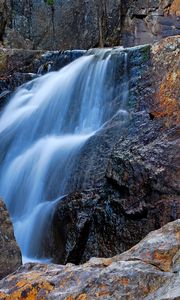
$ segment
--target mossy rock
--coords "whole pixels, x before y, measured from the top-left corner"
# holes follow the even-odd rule
[[[45,3],[49,5],[54,5],[55,4],[55,0],[44,0]]]
[[[0,74],[4,72],[5,72],[6,68],[7,56],[5,52],[1,49],[0,50]]]
[[[146,46],[145,46],[140,49],[142,57],[142,61],[143,63],[147,62],[150,58],[150,46],[148,45]]]

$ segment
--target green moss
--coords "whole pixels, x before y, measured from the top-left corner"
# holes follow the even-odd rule
[[[142,61],[145,62],[147,62],[150,58],[150,46],[146,46],[142,48],[141,49]]]
[[[43,1],[49,5],[54,5],[55,1],[56,0],[45,0]]]

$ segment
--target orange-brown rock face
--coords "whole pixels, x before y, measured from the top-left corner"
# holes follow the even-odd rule
[[[167,38],[160,43],[156,44],[152,47],[152,55],[153,71],[155,78],[154,80],[155,84],[155,97],[152,110],[152,114],[156,117],[165,117],[165,123],[167,127],[173,124],[180,124],[180,36],[175,37]]]
[[[170,8],[170,14],[177,16],[180,16],[180,1],[178,0],[174,0],[172,3],[171,7]]]
[[[2,200],[0,200],[0,279],[11,273],[17,269],[21,264],[21,255],[20,250],[16,242],[14,237],[13,226],[8,214],[7,210]]]
[[[180,279],[179,273],[180,269],[180,220],[168,224],[161,229],[150,233],[144,240],[127,252],[119,256],[114,257],[111,259],[93,258],[84,265],[77,266],[70,264],[65,266],[34,264],[27,264],[21,267],[18,271],[4,279],[0,283],[0,300],[15,300],[28,299],[26,300],[47,299],[85,300],[92,299],[123,299],[136,300],[142,299],[146,300],[163,299],[179,299],[180,295],[180,291],[179,287]]]

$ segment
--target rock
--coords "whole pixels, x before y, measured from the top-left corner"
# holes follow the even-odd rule
[[[179,253],[180,247],[180,220],[178,220],[173,222],[169,223],[160,229],[156,231],[150,232],[140,243],[136,245],[128,251],[120,255],[115,259],[120,260],[142,260],[147,263],[153,265],[159,269],[165,272],[180,272],[180,251]],[[173,234],[171,234],[173,230]]]
[[[25,71],[25,67],[26,68],[32,64],[33,60],[37,59],[45,52],[41,51],[27,50],[16,49],[12,49],[0,48],[0,77],[4,77],[8,75],[12,75],[15,71],[17,72],[22,70]],[[34,70],[35,72],[37,71],[35,70]]]
[[[179,258],[180,244],[180,219],[168,224],[161,229],[150,233],[146,238],[133,248],[124,254],[111,258],[106,259],[102,258],[93,258],[84,265],[76,266],[72,264],[67,264],[66,266],[35,264],[26,264],[18,269],[15,273],[0,281],[0,299],[6,300],[7,299],[69,299],[128,299],[137,299],[152,300],[169,299],[173,300],[180,298],[180,292],[179,288],[180,278]]]
[[[109,257],[127,250],[138,242],[150,231],[159,228],[165,224],[180,217],[179,176],[179,140],[178,133],[176,128],[163,132],[163,125],[150,120],[149,115],[145,113],[136,113],[128,126],[129,134],[124,137],[122,131],[122,137],[114,148],[108,162],[108,166],[106,176],[106,181],[102,182],[100,187],[89,188],[86,192],[78,193],[73,193],[61,200],[56,208],[51,229],[48,233],[48,239],[44,241],[45,246],[46,255],[52,257],[55,263],[65,263],[70,262],[78,264],[87,261],[91,256]],[[105,159],[103,164],[107,163]]]
[[[10,18],[11,5],[9,0],[1,0],[0,3],[0,45],[3,41],[3,37],[5,30],[7,24],[9,24]]]
[[[155,90],[155,94],[153,100],[150,105],[150,111],[153,116],[157,118],[164,118],[166,127],[170,127],[174,125],[178,125],[180,122],[180,105],[179,101],[180,91],[179,93],[180,79],[180,36],[168,38],[158,44],[155,44],[152,48],[152,65],[153,63],[152,75],[154,78]]]
[[[128,65],[127,74],[129,81],[128,107],[129,113],[125,122],[120,122],[122,115],[118,114],[114,117],[95,135],[87,142],[79,158],[74,176],[70,179],[74,192],[59,202],[53,220],[52,227],[47,229],[47,237],[45,234],[43,254],[53,257],[54,261],[60,263],[72,262],[77,263],[85,262],[92,256],[112,256],[127,250],[142,239],[151,230],[156,229],[170,221],[180,218],[179,179],[179,167],[178,110],[178,80],[179,36],[168,38],[153,46],[140,46],[122,50],[128,54]],[[24,66],[20,64],[21,75],[24,79],[23,71],[38,69],[42,65],[41,73],[47,72],[49,63],[54,69],[57,61],[61,66],[63,53],[59,52],[40,54]],[[167,100],[162,103],[159,95],[163,82],[169,72],[174,74],[173,85],[170,91],[167,86],[163,95],[167,95]],[[119,54],[116,79],[119,84],[124,73],[124,61]],[[70,59],[74,57],[75,52],[65,52],[65,63],[69,59],[67,53],[70,53]],[[168,102],[173,97],[173,109],[169,110]],[[117,103],[115,99],[111,108],[116,107]],[[85,167],[87,171],[85,178],[84,173]],[[8,93],[8,86],[4,91]],[[81,50],[77,55],[82,55]]]
[[[122,28],[121,33],[123,42],[126,46],[130,46],[160,41],[161,39],[166,37],[180,34],[179,2],[178,0],[162,1],[147,1],[149,0],[141,1],[142,0],[135,1],[129,0],[124,3],[122,14]]]
[[[19,2],[13,1],[10,6],[10,18],[11,22],[5,27],[3,38],[4,44],[13,48],[38,49],[46,49],[55,50],[59,49],[63,50],[70,49],[88,49],[93,46],[116,44],[118,43],[118,37],[117,33],[119,34],[118,28],[120,28],[121,16],[120,10],[121,4],[121,0],[105,1],[102,2],[98,0],[90,1],[79,0],[75,2],[73,1],[58,0],[46,1],[32,1]]]
[[[5,47],[31,49],[57,50],[78,49],[88,49],[93,47],[112,46],[120,45],[131,46],[150,43],[161,40],[162,38],[180,34],[180,15],[179,0],[167,0],[139,1],[130,0],[126,1],[116,0],[83,0],[73,1],[59,0],[17,1],[6,1],[2,0],[0,7],[1,18],[0,39],[3,43]]]
[[[14,72],[35,73],[40,73],[38,70],[44,66],[44,70],[43,74],[49,71],[57,71],[61,68],[83,55],[86,51],[81,50],[55,51],[28,50],[18,49],[14,49],[0,48],[0,77],[4,77],[10,75],[12,76]],[[50,68],[45,70],[45,64],[48,68],[48,64]]]
[[[115,146],[110,159],[107,171],[107,177],[116,187],[120,191],[121,195],[126,201],[129,207],[138,206],[142,202],[152,205],[162,199],[171,198],[178,204],[179,200],[179,184],[180,180],[179,155],[180,142],[178,132],[178,128],[174,128],[170,130],[163,130],[163,127],[152,121],[144,120],[146,119],[142,116],[135,121],[134,126],[128,128],[132,130],[125,139],[121,139]],[[135,128],[135,123],[137,127]]]
[[[33,79],[35,77],[35,73],[38,69],[32,64],[39,59],[43,53],[42,51],[21,50],[17,49],[10,49],[0,48],[0,110],[4,107],[9,100],[12,93],[17,87],[26,82]]]
[[[160,107],[161,114],[155,114],[154,108],[158,108],[160,101],[158,95],[162,82],[171,68],[173,68],[175,75],[178,70],[179,49],[177,45],[178,37],[172,37],[152,47],[138,47],[127,49],[128,55],[129,97],[128,105],[129,113],[128,119],[123,125],[117,115],[86,143],[78,160],[77,168],[70,181],[75,191],[60,201],[56,208],[51,228],[46,230],[48,237],[44,239],[44,251],[43,255],[52,257],[55,263],[83,263],[93,256],[109,257],[127,250],[141,240],[149,231],[159,228],[165,224],[180,217],[180,173],[179,158],[180,148],[179,129],[177,119],[178,111],[174,109],[173,113],[169,113],[166,105]],[[173,89],[167,92],[175,99],[174,104],[178,108],[178,75]],[[86,168],[86,177],[83,173]]]
[[[20,250],[15,240],[13,229],[13,226],[9,216],[6,208],[5,205],[1,199],[0,201],[0,279],[15,271],[22,263]]]

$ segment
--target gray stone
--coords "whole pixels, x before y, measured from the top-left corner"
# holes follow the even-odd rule
[[[0,39],[4,44],[5,47],[30,49],[48,49],[53,50],[80,49],[88,49],[92,47],[113,46],[119,45],[130,46],[155,42],[165,37],[180,34],[180,15],[177,0],[165,1],[158,0],[150,1],[146,0],[142,1],[127,0],[129,1],[115,0],[57,0],[19,1],[15,0],[11,1],[7,1],[1,0],[0,7],[1,24],[0,27]]]
[[[176,300],[180,298],[180,290],[179,288],[180,276],[179,272],[173,272],[174,260],[180,248],[180,220],[168,224],[162,228],[149,234],[144,240],[127,252],[119,256],[107,259],[101,258],[93,258],[85,264],[78,266],[70,264],[63,266],[51,264],[47,265],[39,264],[26,264],[12,275],[0,281],[0,300],[16,299],[49,299],[86,300],[103,299],[107,300],[114,299],[124,299],[135,300],[139,299],[146,300],[163,299]]]

